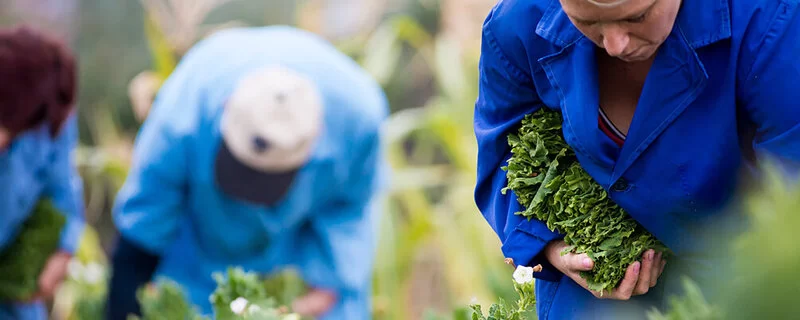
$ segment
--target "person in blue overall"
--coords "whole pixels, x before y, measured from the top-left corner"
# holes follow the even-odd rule
[[[107,318],[123,320],[128,313],[140,313],[135,297],[137,287],[163,276],[176,281],[205,316],[214,313],[208,300],[216,285],[211,275],[232,266],[265,274],[292,266],[313,289],[293,305],[296,312],[325,319],[371,319],[371,277],[376,239],[375,224],[380,213],[380,195],[387,182],[388,165],[383,155],[381,127],[388,114],[388,104],[380,86],[353,61],[319,36],[285,25],[224,30],[194,45],[163,85],[136,139],[132,167],[116,199],[113,216],[121,236],[112,258],[114,275],[111,279]]]
[[[50,256],[39,278],[39,291],[25,301],[0,301],[0,320],[43,320],[49,318],[43,301],[52,298],[55,291],[65,277],[68,263],[77,248],[84,225],[82,180],[77,171],[73,156],[78,140],[77,116],[75,111],[76,87],[76,60],[64,44],[39,30],[24,25],[0,29],[0,93],[0,187],[0,252],[14,242],[24,222],[30,217],[35,206],[41,198],[49,198],[58,210],[66,216],[66,224],[61,232],[58,251]]]
[[[668,294],[682,292],[678,275],[687,274],[703,283],[724,266],[706,258],[718,255],[722,247],[716,236],[744,227],[736,223],[736,210],[729,209],[736,201],[735,194],[762,155],[778,161],[790,173],[795,173],[800,155],[800,36],[800,11],[798,0],[718,0],[696,1],[663,0],[503,0],[494,6],[483,23],[479,92],[475,107],[474,129],[479,148],[475,202],[502,242],[502,253],[519,265],[543,265],[543,271],[535,274],[538,319],[643,319],[643,312],[662,305]],[[513,193],[501,194],[507,182],[503,167],[511,155],[506,136],[516,130],[524,116],[543,107],[558,111],[563,115],[563,134],[582,166],[624,210],[675,253],[667,262],[650,250],[630,266],[618,288],[601,296],[588,290],[578,272],[593,269],[593,261],[584,255],[559,254],[564,247],[563,235],[549,230],[543,222],[514,214],[522,210]]]

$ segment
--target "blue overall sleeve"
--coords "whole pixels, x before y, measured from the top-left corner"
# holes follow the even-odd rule
[[[74,157],[74,151],[77,146],[78,138],[77,116],[73,114],[68,119],[55,141],[56,145],[49,171],[45,194],[50,196],[54,204],[66,217],[67,222],[61,234],[60,249],[67,252],[74,254],[79,244],[84,225],[83,181],[77,169]]]
[[[508,258],[512,258],[517,265],[532,265],[541,264],[545,269],[534,275],[538,278],[554,281],[558,280],[562,274],[550,265],[541,253],[543,248],[552,240],[563,238],[560,234],[550,231],[543,222],[534,219],[530,220],[514,213],[523,211],[512,191],[504,195],[500,192],[507,184],[506,173],[501,168],[511,156],[507,135],[518,128],[519,124],[526,114],[534,112],[543,105],[535,89],[531,76],[510,62],[506,57],[502,47],[488,25],[484,25],[479,66],[479,89],[474,114],[474,129],[478,144],[477,181],[474,195],[477,206],[486,220],[501,240],[503,254]]]
[[[339,194],[319,214],[311,218],[310,227],[316,237],[314,249],[301,254],[301,270],[307,282],[313,287],[331,290],[337,294],[338,301],[331,311],[326,314],[322,319],[371,319],[371,281],[376,238],[375,229],[381,210],[381,191],[386,184],[388,168],[385,164],[377,124],[373,129],[366,133],[361,141],[353,141],[354,148],[349,161],[346,183],[338,190]]]
[[[132,163],[125,182],[117,195],[113,212],[113,218],[121,236],[129,240],[151,254],[160,255],[176,236],[179,222],[184,215],[184,208],[188,166],[184,140],[185,134],[176,129],[170,116],[165,114],[156,103],[153,108],[153,113],[144,123],[135,142]]]
[[[754,148],[757,153],[765,154],[778,161],[784,169],[796,176],[800,165],[800,90],[796,87],[800,80],[800,60],[797,55],[800,51],[800,15],[797,1],[779,1],[763,2],[762,6],[753,17],[748,33],[743,42],[739,75],[739,99],[755,126]]]
[[[176,236],[179,222],[183,216],[185,187],[187,176],[187,155],[182,131],[176,128],[176,123],[187,117],[170,117],[167,113],[172,105],[178,105],[179,94],[165,90],[154,105],[153,110],[143,125],[135,142],[132,164],[125,182],[117,195],[113,211],[113,218],[120,235],[111,259],[114,272],[109,283],[109,292],[106,310],[106,319],[123,319],[129,314],[139,315],[139,306],[136,297],[137,289],[151,280],[160,260],[160,255]]]

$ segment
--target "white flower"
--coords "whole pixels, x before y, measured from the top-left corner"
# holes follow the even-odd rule
[[[104,267],[99,264],[94,262],[90,262],[84,270],[84,279],[87,283],[91,284],[95,284],[99,283],[102,279],[104,274]]]
[[[230,307],[232,312],[237,315],[242,315],[246,308],[249,302],[248,300],[242,297],[240,297],[231,302]]]
[[[533,275],[534,269],[531,267],[526,267],[521,265],[517,267],[517,268],[513,274],[513,279],[519,284],[525,284],[529,283],[533,281]]]
[[[479,301],[476,296],[475,298],[474,296],[473,296],[470,301],[470,304],[475,305],[476,305],[480,302]]]

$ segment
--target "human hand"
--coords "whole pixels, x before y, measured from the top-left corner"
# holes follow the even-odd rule
[[[47,262],[40,275],[39,274],[38,284],[39,290],[28,300],[33,301],[52,298],[56,290],[64,280],[66,276],[69,262],[72,256],[70,253],[63,251],[58,251],[49,257]]]
[[[312,289],[309,293],[295,300],[292,305],[292,308],[294,312],[302,316],[307,316],[316,318],[320,317],[331,309],[335,305],[337,298],[334,292],[320,289]]]
[[[626,271],[625,276],[617,288],[608,292],[602,293],[588,289],[587,281],[579,275],[583,271],[590,271],[594,266],[594,262],[585,254],[579,254],[569,253],[562,256],[561,253],[567,246],[564,241],[553,241],[545,249],[545,255],[549,262],[557,269],[584,288],[591,292],[596,297],[601,299],[628,300],[633,296],[646,294],[649,290],[657,284],[658,279],[663,271],[666,263],[662,258],[662,253],[656,253],[651,249],[644,253],[642,261],[637,261],[631,264]]]

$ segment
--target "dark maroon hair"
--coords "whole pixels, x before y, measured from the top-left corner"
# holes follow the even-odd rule
[[[56,136],[73,109],[77,86],[76,71],[76,62],[72,53],[59,41],[29,27],[21,26],[12,28],[0,28],[0,125],[6,128],[13,138],[20,133],[45,123],[49,124],[51,136]]]

